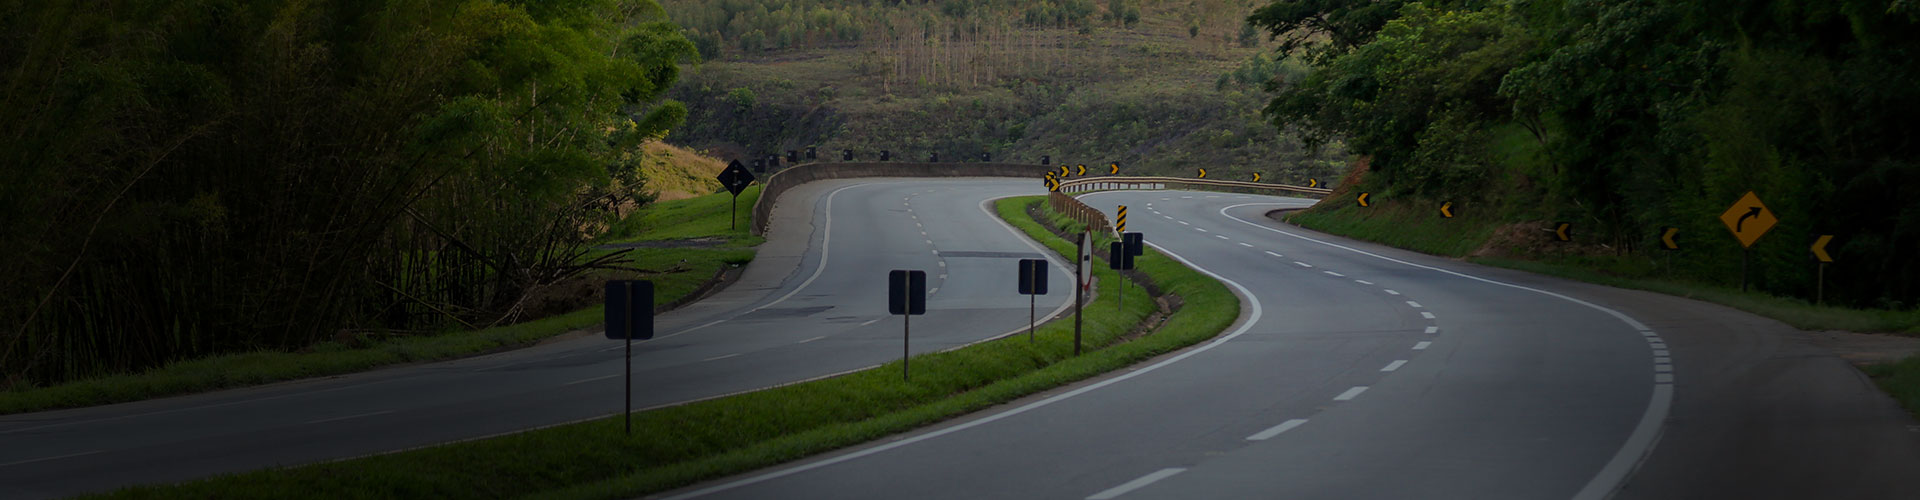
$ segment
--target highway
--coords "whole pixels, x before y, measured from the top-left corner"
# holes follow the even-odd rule
[[[1128,204],[1131,230],[1142,231],[1150,245],[1228,283],[1244,303],[1241,320],[1216,340],[1126,370],[885,441],[669,492],[666,498],[1515,498],[1920,498],[1920,439],[1909,416],[1847,363],[1802,341],[1791,327],[1732,309],[1663,295],[1585,284],[1413,253],[1302,230],[1264,217],[1271,209],[1309,206],[1314,200],[1180,191],[1118,191],[1080,196],[1102,211]]]
[[[1038,182],[1025,179],[858,179],[810,183],[790,191],[779,203],[767,241],[737,283],[709,298],[656,318],[658,337],[633,346],[635,409],[687,402],[855,370],[895,360],[901,355],[901,320],[885,314],[885,275],[889,269],[920,269],[928,272],[928,314],[914,320],[913,351],[930,353],[1025,330],[1029,299],[1014,293],[1015,258],[1041,258],[1042,249],[989,213],[988,199],[1044,193]],[[126,485],[176,481],[279,465],[309,463],[486,436],[610,415],[622,408],[622,342],[603,339],[598,331],[522,350],[449,362],[404,366],[351,375],[116,405],[0,417],[0,499],[33,499],[103,491]],[[1057,292],[1039,299],[1041,318],[1070,306],[1070,296]],[[1068,270],[1056,262],[1054,282],[1071,280]]]

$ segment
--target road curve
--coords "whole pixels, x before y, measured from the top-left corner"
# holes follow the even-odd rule
[[[1149,243],[1228,283],[1246,305],[1241,321],[1218,339],[1117,374],[874,445],[671,492],[669,498],[1463,498],[1915,498],[1920,491],[1920,440],[1907,428],[1914,422],[1843,362],[1793,341],[1791,328],[1727,308],[1656,294],[1615,289],[1470,264],[1299,230],[1262,216],[1273,208],[1310,205],[1311,200],[1193,192],[1120,191],[1081,196],[1097,208],[1130,205],[1130,227],[1144,232]]]
[[[889,269],[921,269],[929,272],[929,314],[915,320],[912,346],[917,353],[942,350],[1025,329],[1028,301],[1013,292],[1014,259],[1052,256],[989,213],[988,199],[1043,192],[1030,179],[853,179],[809,183],[783,195],[766,243],[739,282],[710,298],[656,318],[658,338],[634,345],[635,408],[669,405],[859,369],[899,358],[900,323],[885,313],[884,276]],[[455,361],[391,368],[366,373],[116,405],[0,417],[0,498],[42,498],[102,491],[128,485],[175,481],[273,466],[329,460],[498,434],[608,415],[621,409],[622,343],[586,336],[517,351]],[[1065,293],[1040,298],[1042,317],[1068,305]],[[1055,265],[1056,282],[1068,280],[1064,266]]]

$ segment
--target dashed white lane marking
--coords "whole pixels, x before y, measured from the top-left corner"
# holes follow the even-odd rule
[[[796,342],[796,344],[802,344],[826,338],[825,334]],[[873,321],[871,321],[866,324],[871,324]],[[874,321],[878,321],[877,319]]]
[[[1307,419],[1291,419],[1280,424],[1247,437],[1246,440],[1255,441],[1266,440],[1306,423]]]
[[[1373,285],[1375,284],[1364,280],[1360,280],[1356,279],[1355,282],[1360,284],[1367,285]]]
[[[1421,304],[1417,302],[1413,301],[1406,301],[1406,302],[1410,307],[1415,308],[1422,308]]]
[[[1343,277],[1345,276],[1341,274],[1333,271],[1327,270],[1329,271],[1322,271],[1326,274],[1336,277]]]
[[[1390,289],[1383,289],[1384,292],[1390,295],[1401,295],[1400,292]]]
[[[31,463],[58,460],[102,453],[104,450],[89,451],[49,457],[37,458],[5,463],[0,463],[0,467],[6,467],[16,465],[21,465]]]
[[[875,323],[885,318],[876,318],[860,324],[860,326],[867,326]]]
[[[1109,500],[1146,486],[1158,481],[1185,471],[1185,468],[1165,468],[1135,479],[1087,497],[1086,500]]]
[[[1438,333],[1438,326],[1427,326],[1424,333],[1429,334],[1433,334]]]
[[[1426,319],[1435,319],[1435,316],[1430,312],[1426,312],[1424,311],[1420,314]]]
[[[938,275],[939,280],[940,279],[945,279],[949,276],[948,275],[944,273]]]
[[[1655,357],[1653,361],[1657,364],[1671,364],[1671,357]]]
[[[1662,377],[1656,374],[1654,388],[1642,417],[1626,440],[1616,451],[1613,456],[1573,498],[1577,500],[1597,500],[1606,498],[1619,488],[1634,469],[1640,465],[1653,449],[1673,402],[1672,376]],[[1587,307],[1614,317],[1637,331],[1646,331],[1651,329],[1632,317],[1610,308],[1551,291],[1498,281],[1437,267],[1418,264],[1273,228],[1229,214],[1230,209],[1254,205],[1277,205],[1272,203],[1246,203],[1221,208],[1218,213],[1239,222],[1285,236],[1307,241],[1420,269],[1424,269],[1484,283],[1537,293]],[[1664,350],[1664,343],[1654,348]]]
[[[623,374],[616,374],[614,375],[609,375],[578,380],[563,384],[564,386],[568,386],[613,378],[623,376]]]
[[[1654,372],[1666,373],[1670,373],[1673,369],[1672,365],[1668,364],[1658,364],[1654,366]]]
[[[939,267],[947,267],[947,266],[946,262],[942,261],[940,262],[938,262]]]
[[[931,251],[933,252],[932,253],[936,255],[940,254],[938,253],[940,252],[936,249]]]
[[[1185,221],[1179,221],[1177,222],[1183,225],[1191,225],[1191,224]]]
[[[1230,239],[1226,236],[1222,235],[1215,235],[1216,237],[1220,239],[1225,240]]]
[[[1381,369],[1380,372],[1391,372],[1395,371],[1407,363],[1409,360],[1395,360]]]
[[[1671,384],[1674,380],[1673,374],[1669,373],[1657,373],[1655,376],[1655,382],[1658,384]]]
[[[930,245],[934,243],[929,239],[925,240],[927,244],[929,244]]]
[[[1338,395],[1333,398],[1336,401],[1347,401],[1353,399],[1368,389],[1368,386],[1355,386]]]
[[[1171,220],[1172,219],[1171,217],[1166,215],[1162,215],[1162,218]]]
[[[1265,251],[1265,253],[1274,257],[1285,257],[1281,254],[1270,251]]]
[[[1422,341],[1415,344],[1412,349],[1415,350],[1425,350],[1431,345],[1431,341]]]
[[[742,353],[734,353],[730,354],[707,358],[702,360],[703,362],[720,360],[740,356]]]
[[[1207,229],[1195,227],[1194,229],[1200,232],[1210,232],[1206,230]]]
[[[1651,348],[1658,350],[1664,350],[1669,347],[1664,343],[1657,343],[1655,344],[1651,344]]]
[[[1305,268],[1312,268],[1313,266],[1309,264],[1303,262],[1295,261],[1295,264]]]
[[[936,293],[940,289],[936,287],[937,288],[933,288],[928,291],[928,294],[932,294]]]
[[[1670,356],[1670,352],[1666,350],[1656,350],[1652,352],[1654,356]]]
[[[339,421],[381,415],[395,412],[393,410],[382,411],[323,419],[313,420],[305,422],[305,424],[315,424]]]
[[[1254,246],[1250,244],[1243,242],[1238,242],[1238,244],[1244,247],[1252,248]]]

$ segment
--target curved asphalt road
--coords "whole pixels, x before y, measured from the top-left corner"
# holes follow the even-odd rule
[[[1025,329],[1028,301],[1013,291],[1016,258],[1040,258],[1043,250],[987,212],[986,199],[1043,192],[1031,179],[862,179],[810,183],[783,196],[769,240],[738,282],[717,295],[657,318],[657,338],[634,345],[635,409],[679,403],[854,370],[899,359],[901,322],[885,312],[885,273],[891,269],[923,269],[929,274],[928,314],[916,319],[912,346],[916,352],[938,351]],[[393,368],[360,374],[110,406],[0,417],[0,498],[36,498],[102,491],[125,485],[183,480],[215,474],[349,457],[509,432],[607,415],[621,410],[622,342],[601,339],[596,330],[592,335],[507,353],[449,362]],[[1041,318],[1068,305],[1066,294],[1055,293],[1039,300]],[[1056,265],[1054,280],[1070,280],[1064,267]]]
[[[1467,264],[1300,230],[1262,217],[1273,208],[1310,205],[1312,200],[1170,191],[1124,191],[1084,195],[1081,199],[1103,209],[1129,204],[1131,226],[1145,233],[1148,243],[1228,282],[1244,303],[1242,320],[1217,340],[1103,379],[1050,393],[890,441],[673,492],[674,498],[1515,498],[1920,498],[1920,443],[1906,414],[1843,361],[1796,341],[1792,328],[1723,307]]]

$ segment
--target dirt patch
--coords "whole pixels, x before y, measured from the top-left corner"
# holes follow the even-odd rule
[[[703,237],[699,238],[619,243],[604,245],[597,248],[604,249],[662,248],[701,248],[716,247],[726,244],[731,240],[724,237]]]
[[[1893,363],[1920,352],[1920,338],[1886,334],[1866,334],[1834,330],[1803,333],[1803,338],[1813,345],[1828,349],[1836,355],[1858,366]]]

